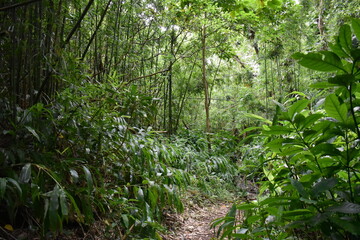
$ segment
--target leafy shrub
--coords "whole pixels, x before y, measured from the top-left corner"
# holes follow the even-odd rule
[[[360,133],[358,124],[360,120],[358,112],[359,107],[360,49],[352,45],[352,37],[360,38],[360,20],[354,18],[352,22],[353,35],[349,25],[342,26],[339,35],[331,46],[331,51],[323,51],[305,54],[298,53],[293,56],[303,66],[320,71],[337,73],[324,82],[315,83],[313,87],[330,89],[327,96],[314,104],[310,100],[303,98],[287,106],[280,104],[279,118],[270,126],[264,124],[262,132],[266,142],[265,146],[268,150],[266,161],[262,162],[263,173],[266,180],[261,182],[260,195],[256,201],[234,205],[228,216],[214,222],[214,226],[219,225],[222,238],[227,237],[238,239],[292,239],[296,237],[300,239],[358,239],[360,234],[359,228],[360,198],[360,180],[359,147]],[[237,225],[235,211],[244,211],[245,216],[242,223]]]

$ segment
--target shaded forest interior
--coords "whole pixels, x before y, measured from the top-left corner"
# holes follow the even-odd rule
[[[219,239],[359,239],[360,233],[360,132],[359,128],[360,90],[360,2],[355,0],[180,0],[130,0],[126,1],[106,0],[2,0],[0,7],[0,239],[165,239],[169,231],[168,216],[196,206],[230,204],[227,214],[209,224]]]

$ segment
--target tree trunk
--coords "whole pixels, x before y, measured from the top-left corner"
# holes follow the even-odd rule
[[[202,79],[204,90],[205,98],[204,107],[205,105],[206,121],[206,129],[205,131],[207,135],[208,145],[209,150],[211,150],[210,134],[209,136],[209,134],[211,130],[210,120],[209,107],[210,103],[209,94],[209,88],[206,73],[206,27],[205,24],[202,28],[201,36],[202,44]],[[206,19],[206,14],[205,17]]]

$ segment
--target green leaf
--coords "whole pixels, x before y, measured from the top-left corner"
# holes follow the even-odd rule
[[[122,214],[121,216],[124,224],[127,229],[129,228],[129,220],[127,215],[126,214]]]
[[[312,114],[310,115],[304,119],[300,126],[302,130],[303,129],[304,129],[310,126],[323,116],[322,114]]]
[[[329,72],[340,70],[343,70],[343,66],[340,59],[335,53],[327,51],[322,51],[318,53],[307,53],[309,54],[297,53],[293,54],[292,57],[297,60],[299,64],[303,66],[311,69],[320,71]]]
[[[79,179],[79,176],[77,171],[73,169],[70,169],[70,172],[71,178],[75,184],[76,183],[77,183]]]
[[[149,188],[148,191],[148,195],[150,202],[151,207],[154,208],[156,207],[158,199],[158,194],[156,188]]]
[[[0,178],[0,199],[1,199],[3,198],[6,191],[7,179],[5,178]]]
[[[327,82],[318,82],[310,85],[311,88],[321,89],[328,88],[332,88],[336,86],[335,84],[332,84],[326,81]]]
[[[246,210],[253,209],[257,207],[258,206],[252,203],[247,203],[249,204],[241,204],[236,206],[236,209],[241,210]]]
[[[236,213],[237,205],[235,204],[233,204],[231,208],[227,214],[226,217],[235,217]]]
[[[59,207],[59,188],[57,184],[51,192],[50,195],[50,201],[49,210],[52,211],[57,211]]]
[[[26,129],[39,141],[40,141],[40,137],[39,136],[34,129],[29,126],[25,126]]]
[[[337,179],[333,178],[328,178],[330,179],[323,179],[314,186],[312,190],[312,195],[315,197],[317,197],[322,193],[333,188],[337,183]]]
[[[15,186],[16,190],[17,190],[20,197],[22,196],[22,190],[18,182],[15,180],[11,178],[7,178],[7,182],[8,182]]]
[[[19,178],[19,182],[22,183],[28,183],[30,181],[31,177],[31,165],[32,164],[28,163],[24,165],[21,171]]]
[[[270,120],[266,119],[263,117],[255,114],[249,113],[244,113],[244,116],[250,118],[257,120],[259,120],[265,123],[270,124],[272,123]]]
[[[92,176],[90,171],[86,166],[82,166],[85,176],[86,181],[87,183],[88,189],[90,192],[93,188],[93,183]]]
[[[329,116],[343,123],[346,123],[348,110],[345,104],[340,104],[340,103],[336,95],[335,94],[331,94],[327,96],[325,102],[325,110]]]
[[[355,235],[360,235],[360,233],[359,222],[355,220],[356,221],[352,220],[352,221],[347,219],[343,219],[337,218],[333,217],[335,218],[330,218],[331,221],[342,228],[348,232],[349,232]]]
[[[329,43],[329,46],[332,51],[340,57],[348,57],[348,55],[341,46],[340,43],[339,37],[338,35],[335,39],[335,43],[333,44],[334,43]]]
[[[341,46],[345,51],[349,56],[352,47],[352,43],[351,34],[352,36],[351,30],[349,25],[345,24],[340,27],[339,36],[339,42]]]
[[[306,191],[301,183],[301,182],[298,181],[292,178],[290,179],[291,181],[291,183],[301,196],[305,198],[308,198],[309,196],[308,192],[306,192]]]
[[[360,59],[360,49],[355,49],[350,51],[352,52],[350,53],[355,62],[359,61]]]
[[[143,191],[141,187],[139,187],[137,193],[137,199],[143,201],[144,199],[144,195]]]
[[[337,149],[336,145],[328,143],[321,143],[312,148],[311,149],[310,151],[314,154],[316,155],[317,154],[333,156],[341,156],[341,152]]]
[[[351,23],[354,33],[356,36],[359,41],[360,39],[360,19],[357,19],[353,18]]]
[[[329,207],[327,210],[327,211],[343,213],[351,214],[355,214],[360,213],[360,205],[358,204],[347,202],[345,202],[338,206]]]
[[[287,217],[288,219],[288,217],[297,216],[301,216],[305,215],[312,214],[312,211],[311,211],[307,209],[295,209],[297,210],[285,211],[283,213],[283,217]]]
[[[304,100],[300,100],[295,103],[288,109],[288,113],[290,120],[293,120],[295,115],[295,114],[300,112],[305,108],[308,106],[309,102],[309,100],[303,99]]]
[[[338,75],[334,77],[328,79],[329,83],[334,84],[338,86],[342,86],[347,87],[354,82],[355,82],[355,76],[350,74],[346,74],[344,75]]]
[[[62,216],[68,216],[68,212],[69,214],[66,198],[66,194],[63,189],[60,189],[60,195],[59,197],[61,210]]]
[[[292,132],[292,129],[282,126],[269,126],[267,130],[263,130],[263,133],[269,135],[282,135],[287,134]]]

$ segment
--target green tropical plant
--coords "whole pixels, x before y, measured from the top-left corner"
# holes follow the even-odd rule
[[[360,222],[360,181],[359,144],[360,136],[359,125],[360,117],[358,111],[360,105],[359,96],[360,64],[360,49],[355,43],[360,37],[360,19],[353,19],[350,26],[346,24],[341,27],[338,35],[330,46],[331,51],[312,52],[307,54],[297,53],[292,56],[303,66],[315,70],[330,73],[327,81],[314,83],[313,87],[327,90],[325,97],[320,99],[311,99],[298,95],[299,101],[288,101],[283,104],[279,104],[279,110],[277,116],[271,125],[263,125],[262,134],[264,138],[264,144],[268,151],[265,158],[261,163],[264,177],[260,187],[260,194],[256,201],[237,204],[232,207],[244,212],[244,218],[241,224],[236,223],[235,214],[230,214],[226,217],[215,221],[213,226],[220,226],[219,234],[222,238],[227,237],[238,239],[291,239],[295,237],[299,239],[357,239],[360,234],[358,226]]]

